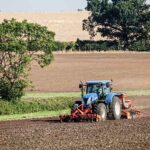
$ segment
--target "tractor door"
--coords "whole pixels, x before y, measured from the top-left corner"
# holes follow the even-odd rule
[[[102,93],[101,91],[100,99],[101,99],[105,100],[106,96],[111,92],[110,88],[107,84],[103,84],[102,88],[101,86]]]

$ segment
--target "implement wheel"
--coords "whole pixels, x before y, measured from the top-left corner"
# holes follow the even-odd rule
[[[112,119],[118,120],[122,117],[121,116],[122,109],[120,101],[118,97],[114,96],[113,99],[111,106],[112,114]]]
[[[107,113],[105,104],[101,103],[100,102],[97,106],[97,114],[100,115],[101,119],[101,121],[105,121],[107,116]]]

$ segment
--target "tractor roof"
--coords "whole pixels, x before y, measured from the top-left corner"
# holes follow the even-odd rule
[[[86,84],[94,84],[103,83],[101,84],[111,83],[113,81],[109,80],[95,80],[93,81],[87,81]]]

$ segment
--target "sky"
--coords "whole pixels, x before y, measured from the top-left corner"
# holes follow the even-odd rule
[[[84,9],[86,7],[87,1],[85,0],[0,0],[0,11],[5,12],[52,12],[69,11],[76,11],[78,9]],[[147,1],[150,5],[150,0],[148,0]]]
[[[5,12],[38,12],[49,12],[66,11],[76,11],[78,9],[83,9],[85,8],[87,3],[86,0],[0,0],[0,11]]]

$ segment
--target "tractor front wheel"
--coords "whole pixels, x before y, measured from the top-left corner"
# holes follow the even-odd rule
[[[99,103],[97,106],[97,114],[100,115],[101,119],[101,121],[105,121],[107,116],[107,112],[106,107],[104,103]]]
[[[121,117],[121,113],[122,109],[120,101],[118,97],[114,96],[113,99],[111,106],[112,114],[112,119],[119,120]]]

